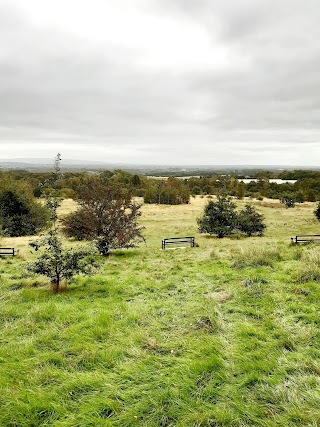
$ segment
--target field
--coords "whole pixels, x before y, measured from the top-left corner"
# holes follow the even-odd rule
[[[312,244],[299,246],[290,244],[290,237],[298,234],[319,232],[319,224],[313,214],[314,204],[306,203],[288,210],[275,201],[253,202],[265,218],[267,228],[264,237],[221,239],[199,236],[195,219],[201,214],[206,198],[195,197],[189,205],[177,206],[144,205],[141,221],[145,228],[146,245],[133,250],[114,251],[103,263],[94,276],[76,277],[64,292],[56,295],[51,293],[45,278],[27,275],[25,264],[34,257],[28,246],[29,238],[2,238],[1,246],[13,246],[21,250],[17,257],[0,259],[0,322],[0,426],[11,427],[80,427],[95,426],[139,427],[310,426],[320,426],[320,343],[319,320],[320,245]],[[194,234],[198,247],[161,251],[161,238]],[[64,214],[75,207],[70,201],[65,201],[59,213]],[[236,201],[240,208],[245,201]]]

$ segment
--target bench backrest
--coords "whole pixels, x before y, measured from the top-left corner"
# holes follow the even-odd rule
[[[15,249],[13,248],[9,248],[1,247],[0,250],[0,256],[4,255],[8,255],[13,256],[15,255]]]
[[[166,238],[162,240],[162,249],[166,249],[166,245],[171,245],[175,244],[177,245],[182,244],[186,244],[184,243],[190,244],[191,247],[194,247],[194,237],[192,236],[188,236],[186,237],[182,237]]]
[[[296,243],[313,242],[320,242],[320,235],[316,234],[312,235],[298,235],[294,237],[296,238],[291,238],[292,241]]]

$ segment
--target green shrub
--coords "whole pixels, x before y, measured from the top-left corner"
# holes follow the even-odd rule
[[[237,216],[237,228],[242,232],[249,236],[255,235],[262,235],[265,228],[266,227],[263,221],[263,216],[257,212],[253,206],[249,204],[247,204],[244,209],[239,212]]]
[[[214,234],[221,238],[230,235],[235,228],[236,220],[235,204],[232,202],[230,197],[222,196],[218,196],[218,200],[214,203],[211,199],[205,206],[203,216],[197,219],[198,224],[199,232],[208,234],[212,235]]]
[[[286,208],[294,208],[295,206],[295,200],[293,196],[291,195],[284,195],[279,199],[281,204],[284,204]]]
[[[0,190],[0,226],[3,234],[12,237],[28,235],[33,235],[46,226],[49,216],[48,211],[35,200],[33,195],[29,193],[17,184],[15,188],[6,187]]]
[[[320,221],[320,201],[317,205],[316,210],[315,208],[314,214],[319,221]]]

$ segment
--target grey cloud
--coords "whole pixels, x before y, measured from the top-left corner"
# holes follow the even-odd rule
[[[135,60],[139,52],[117,47],[111,43],[95,43],[51,28],[37,29],[12,7],[0,7],[0,37],[7,42],[0,47],[0,135],[4,141],[39,140],[62,140],[74,145],[83,140],[102,144],[135,145],[137,152],[150,156],[149,150],[156,149],[160,159],[166,159],[165,151],[172,150],[176,155],[184,149],[185,159],[195,159],[199,147],[210,155],[220,153],[218,157],[223,163],[223,149],[228,159],[236,149],[257,156],[263,143],[269,142],[268,153],[281,145],[283,153],[291,147],[296,149],[302,144],[316,144],[319,132],[320,86],[320,52],[317,44],[320,34],[318,25],[320,8],[314,0],[303,4],[297,0],[274,2],[263,0],[195,1],[187,0],[148,2],[146,9],[150,12],[173,16],[175,20],[190,19],[206,30],[209,36],[240,57],[247,58],[247,65],[232,63],[225,69],[218,71],[205,66],[201,71],[188,68],[179,71],[157,70],[139,67]]]

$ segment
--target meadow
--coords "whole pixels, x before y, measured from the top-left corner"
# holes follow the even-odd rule
[[[320,344],[319,319],[320,245],[290,245],[290,237],[298,234],[319,232],[319,223],[313,215],[315,203],[305,203],[288,210],[276,200],[253,201],[257,210],[264,215],[267,228],[263,237],[217,239],[199,235],[196,222],[207,199],[197,196],[186,206],[143,205],[141,223],[145,228],[146,244],[135,249],[114,251],[109,257],[101,261],[101,268],[91,276],[76,276],[61,294],[52,294],[45,278],[28,274],[25,266],[35,255],[28,246],[29,238],[2,238],[1,245],[19,248],[19,256],[0,259],[0,426],[7,427],[112,427],[165,427],[320,426]],[[194,234],[197,247],[161,251],[161,238]],[[75,208],[73,201],[65,200],[60,210],[60,216]],[[245,201],[235,201],[242,208]],[[67,245],[78,244],[68,240]]]

